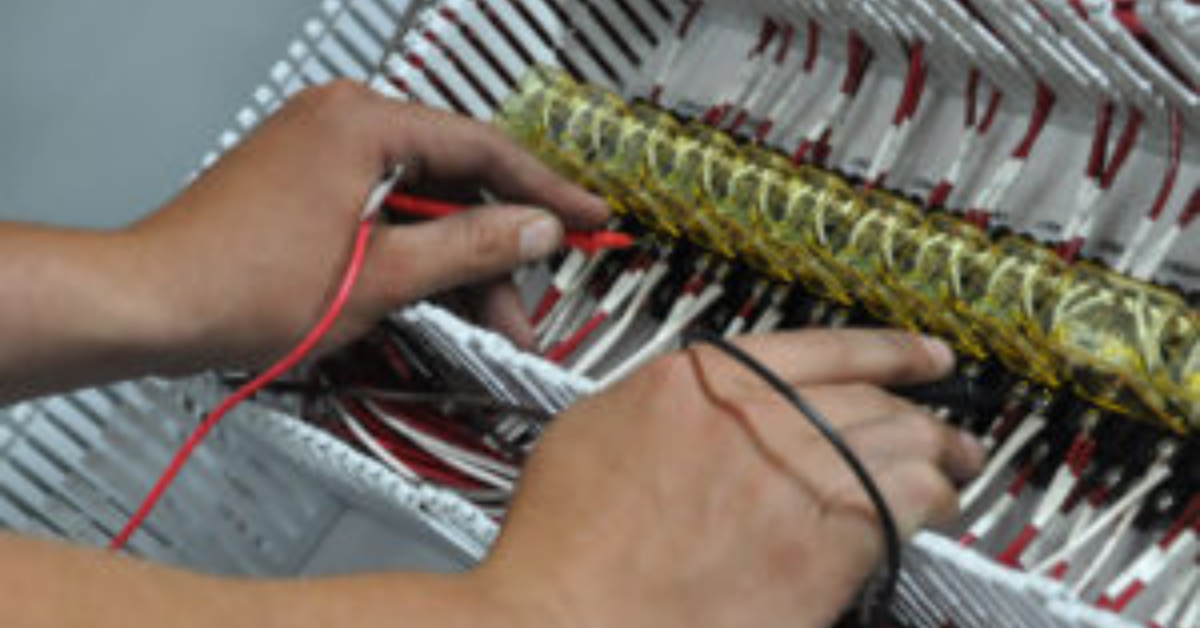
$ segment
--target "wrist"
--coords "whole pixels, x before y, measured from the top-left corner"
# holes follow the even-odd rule
[[[202,294],[197,288],[204,270],[199,262],[189,269],[186,255],[181,258],[164,249],[152,233],[134,228],[106,236],[109,246],[119,251],[106,271],[121,300],[120,311],[113,316],[129,355],[140,356],[147,372],[164,376],[182,376],[214,366],[212,339],[218,335],[212,318],[198,302]]]

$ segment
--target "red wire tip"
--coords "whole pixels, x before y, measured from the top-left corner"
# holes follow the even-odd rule
[[[1085,239],[1077,237],[1069,241],[1061,243],[1058,247],[1056,251],[1061,260],[1070,263],[1074,263],[1078,258],[1086,242]]]
[[[610,231],[596,231],[592,232],[568,232],[564,238],[564,242],[568,247],[580,250],[587,253],[594,253],[604,250],[621,250],[630,248],[635,245],[635,239],[631,235],[623,233]]]

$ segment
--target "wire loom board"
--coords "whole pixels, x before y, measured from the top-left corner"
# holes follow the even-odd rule
[[[633,98],[659,89],[672,110],[700,114],[713,102],[735,97],[728,77],[743,78],[739,63],[758,35],[764,3],[719,3],[698,22],[692,44],[682,50],[671,43],[690,5],[674,0],[643,3],[595,0],[561,10],[541,0],[487,2],[526,53],[493,29],[475,1],[329,0],[296,41],[204,162],[207,166],[286,99],[304,87],[344,76],[365,80],[383,93],[490,119],[495,105],[477,87],[502,99],[511,88],[473,53],[457,24],[464,22],[495,35],[495,57],[516,77],[530,64],[572,65],[588,79]],[[287,408],[253,405],[243,409],[191,466],[177,492],[187,496],[188,518],[170,498],[132,548],[135,553],[213,571],[262,574],[294,574],[344,500],[401,522],[416,517],[470,557],[480,558],[497,531],[491,520],[453,494],[406,482],[375,461],[291,416]],[[0,438],[6,468],[0,492],[0,521],[7,527],[99,544],[121,523],[181,436],[184,424],[215,399],[216,384],[204,378],[183,383],[141,382],[26,404],[7,410]],[[923,533],[908,547],[897,616],[913,626],[1115,626],[1131,624],[1077,602],[1060,585],[1001,567],[940,537]],[[554,412],[596,384],[513,349],[502,340],[426,305],[396,315],[398,324],[449,343],[448,360],[470,360],[481,378],[509,382],[500,393]],[[1065,114],[1056,117],[1021,181],[1005,195],[996,220],[1044,238],[1061,232],[1074,190],[1059,184],[1061,165],[1081,162],[1088,140],[1089,100],[1065,99]],[[936,37],[930,83],[940,98],[921,122],[923,138],[889,176],[889,186],[919,195],[934,187],[956,151],[953,132],[962,103],[953,87],[963,78],[953,39]],[[1141,203],[1158,179],[1168,142],[1165,133],[1151,129],[1124,176],[1136,181],[1104,199],[1090,253],[1113,263],[1137,227],[1137,215],[1115,209]],[[888,117],[861,106],[851,112],[832,160],[848,173],[866,174],[873,166],[875,139],[885,132]],[[1019,136],[1033,89],[1028,74],[999,62],[988,76],[1011,92],[984,153],[998,155]],[[782,134],[812,126],[831,100],[819,90],[801,91],[775,112]],[[1200,287],[1200,244],[1194,237],[1172,251],[1158,279],[1194,290]],[[891,103],[902,88],[905,58],[881,45],[885,77],[872,83],[868,101]],[[1200,179],[1196,142],[1188,146],[1178,188],[1188,190]],[[845,60],[839,48],[828,46],[814,71],[831,81]],[[969,175],[947,205],[966,205],[973,186]],[[1185,106],[1188,132],[1200,132],[1197,110]],[[291,475],[293,466],[322,481],[316,486]],[[386,55],[386,74],[403,82],[385,80],[372,73]],[[828,15],[839,16],[838,8],[815,2]],[[458,67],[464,62],[477,72],[469,79]],[[1087,87],[1071,86],[1076,97]]]

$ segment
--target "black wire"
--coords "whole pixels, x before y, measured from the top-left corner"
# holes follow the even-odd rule
[[[723,352],[759,377],[797,409],[821,434],[840,456],[854,474],[866,493],[878,515],[886,551],[887,569],[880,581],[869,587],[863,599],[863,623],[874,626],[883,624],[895,594],[901,568],[901,537],[893,513],[874,480],[862,462],[827,419],[786,382],[758,360],[728,341],[707,331],[695,330],[687,334],[687,345],[699,342],[709,344]]]

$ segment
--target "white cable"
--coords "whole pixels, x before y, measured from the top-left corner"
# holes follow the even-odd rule
[[[1114,265],[1114,269],[1121,274],[1130,274],[1139,255],[1157,222],[1148,216],[1143,216],[1140,221],[1133,235],[1129,240],[1118,262]]]
[[[581,251],[575,250],[570,253],[556,272],[552,282],[552,288],[558,291],[559,299],[535,329],[535,334],[542,335],[557,322],[562,312],[567,306],[567,301],[571,299],[578,290],[582,288],[596,271],[599,264],[597,260],[603,253],[591,258]]]
[[[429,434],[423,432],[381,408],[373,401],[368,399],[363,402],[365,406],[372,415],[390,428],[407,438],[424,446],[450,454],[471,464],[514,480],[519,475],[519,470],[513,466],[467,450]]]
[[[988,537],[998,524],[1007,517],[1020,498],[1009,489],[1003,493],[969,528],[964,537],[966,546],[983,540]]]
[[[753,311],[742,312],[738,311],[722,333],[722,336],[727,339],[731,339],[741,334],[748,323],[748,317]],[[750,307],[752,308],[760,302],[767,288],[768,284],[764,282],[759,282],[754,287],[747,300]]]
[[[554,308],[535,332],[539,338],[538,349],[544,351],[565,336],[579,319],[578,308],[589,301],[588,286],[610,251],[602,251],[589,258],[562,295]]]
[[[1200,587],[1194,593],[1189,607],[1177,625],[1184,627],[1191,627],[1200,626]]]
[[[641,286],[619,320],[608,329],[603,334],[569,369],[572,374],[579,375],[587,373],[608,355],[612,349],[624,336],[635,321],[655,289],[668,274],[669,266],[664,262],[657,262],[646,275]]]
[[[1090,560],[1086,570],[1071,587],[1072,592],[1077,596],[1082,596],[1090,586],[1105,564],[1113,557],[1123,538],[1137,518],[1138,509],[1134,508],[1127,511],[1122,517],[1097,554]],[[1076,538],[1077,534],[1070,538]]]
[[[787,296],[789,291],[786,287],[780,286],[772,293],[771,301],[769,306],[750,329],[749,334],[754,335],[759,335],[768,333],[775,330],[782,321],[784,317],[782,309],[782,305]]]
[[[1165,600],[1154,613],[1149,626],[1188,626],[1185,624],[1172,622],[1181,612],[1184,606],[1189,600],[1188,595],[1200,588],[1200,565],[1193,564],[1191,569],[1180,575],[1174,586],[1171,586]]]
[[[1152,247],[1142,255],[1139,256],[1140,260],[1135,266],[1133,273],[1134,277],[1143,280],[1148,280],[1155,275],[1169,256],[1184,230],[1179,224],[1175,223],[1171,227],[1169,231],[1154,241]]]
[[[1046,419],[1038,414],[1034,414],[1025,418],[1013,433],[1005,442],[987,464],[984,471],[974,480],[962,494],[960,498],[960,510],[965,513],[974,507],[978,501],[1025,446],[1042,431],[1046,424]]]
[[[420,477],[411,469],[378,443],[372,435],[347,411],[339,404],[335,404],[335,408],[343,422],[358,441],[372,453],[375,457],[402,477],[410,481],[421,482]]]
[[[517,473],[516,469],[498,463],[440,440],[412,427],[383,410],[369,400],[364,400],[364,407],[383,423],[391,429],[457,470],[481,482],[502,490],[511,491],[515,488],[514,479]],[[503,478],[501,474],[509,476]]]
[[[1130,509],[1136,509],[1143,499],[1171,475],[1170,467],[1161,463],[1155,463],[1147,473],[1145,477],[1103,515],[1096,520],[1087,531],[1073,539],[1057,551],[1030,569],[1030,573],[1045,574],[1061,561],[1068,560],[1076,552],[1090,544],[1112,524],[1119,519]]]
[[[690,307],[678,308],[682,310],[675,316],[669,317],[657,334],[636,353],[604,377],[598,385],[602,390],[623,379],[668,348],[670,344],[676,341],[680,333],[690,325],[723,295],[724,290],[719,281],[713,283],[706,288]]]

